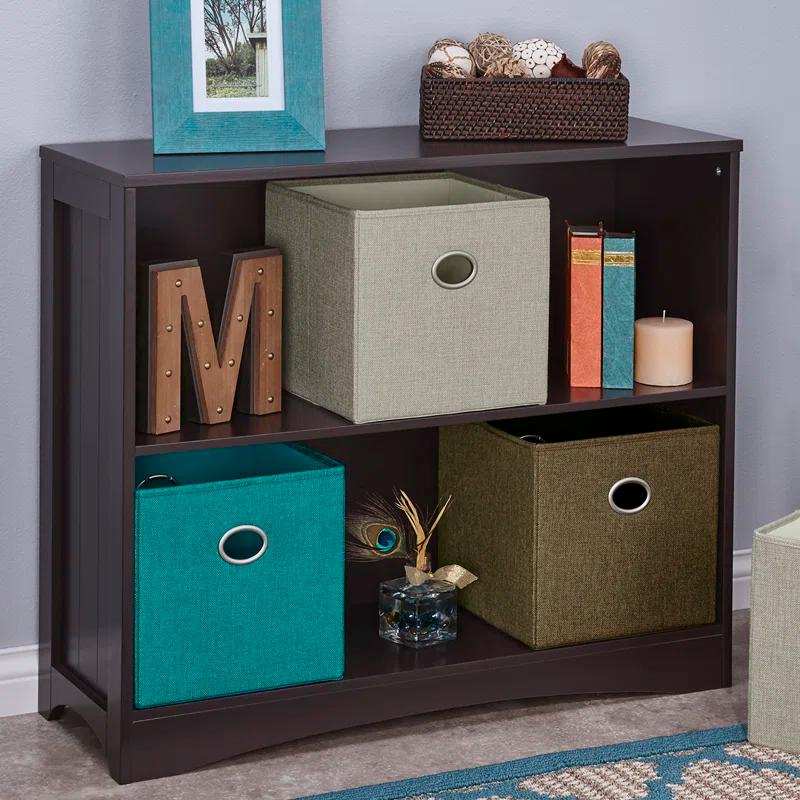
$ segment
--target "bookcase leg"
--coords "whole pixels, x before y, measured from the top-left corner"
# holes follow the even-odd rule
[[[61,719],[64,713],[65,707],[64,705],[57,705],[46,708],[40,708],[39,711],[40,715],[49,721],[53,721]]]

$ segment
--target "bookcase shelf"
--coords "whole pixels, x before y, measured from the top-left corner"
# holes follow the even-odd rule
[[[373,603],[363,603],[349,609],[347,619],[346,660],[347,666],[343,682],[334,684],[346,692],[380,687],[386,692],[434,678],[440,674],[478,675],[483,672],[520,672],[520,676],[531,675],[531,670],[564,667],[574,661],[633,649],[652,648],[662,651],[688,641],[696,643],[721,635],[721,625],[714,624],[623,639],[535,651],[462,609],[459,613],[459,636],[457,640],[440,646],[418,650],[397,647],[375,635],[377,608]],[[264,692],[242,694],[211,701],[193,702],[134,711],[134,719],[144,721],[179,716],[188,718],[208,710],[211,702],[218,707],[245,706],[264,700],[278,701],[293,698],[326,695],[334,685],[317,683]],[[557,686],[531,686],[527,696],[545,696],[563,693]],[[666,668],[658,671],[665,691],[678,691]],[[718,675],[708,668],[704,678],[710,688],[717,685]],[[697,688],[693,679],[683,676],[688,692]],[[505,688],[495,685],[490,691],[504,696]],[[649,691],[639,689],[631,682],[627,692]],[[587,685],[593,678],[585,674]],[[406,716],[400,708],[397,716]],[[580,686],[570,692],[580,693]],[[519,697],[516,691],[508,697]]]
[[[698,380],[684,387],[656,387],[637,385],[633,390],[585,389],[570,387],[564,374],[550,381],[547,404],[541,405],[483,410],[463,413],[356,424],[287,392],[283,394],[283,412],[259,417],[236,412],[230,422],[211,426],[184,421],[180,431],[162,435],[136,434],[136,455],[143,455],[173,451],[285,441],[301,441],[451,425],[492,420],[529,417],[594,409],[650,404],[724,396],[728,390],[721,380]]]
[[[739,140],[633,118],[627,143],[424,143],[413,127],[330,132],[328,152],[154,157],[150,141],[82,143],[42,147],[42,295],[40,553],[40,713],[52,720],[68,705],[80,713],[102,743],[113,778],[123,783],[177,773],[258,748],[318,733],[408,715],[501,700],[579,693],[690,691],[730,685],[732,522]],[[347,665],[343,680],[142,710],[134,709],[134,464],[137,456],[173,451],[283,441],[303,441],[346,464],[348,503],[357,503],[366,491],[385,493],[400,485],[425,506],[437,497],[438,427],[482,420],[532,417],[647,404],[667,404],[717,423],[721,433],[716,622],[702,627],[536,652],[464,611],[458,641],[422,652],[405,651],[376,637],[375,583],[394,574],[386,564],[347,565]],[[155,436],[136,433],[137,334],[138,290],[146,261],[197,258],[202,268],[212,321],[220,320],[232,250],[264,245],[264,183],[272,179],[426,171],[447,169],[549,197],[551,206],[550,353],[548,401],[545,405],[356,424],[286,393],[282,413],[263,417],[236,414],[229,423],[208,427],[184,421],[178,433]],[[565,285],[565,220],[637,232],[637,316],[669,313],[695,322],[695,383],[684,387],[599,390],[569,388],[565,375]]]

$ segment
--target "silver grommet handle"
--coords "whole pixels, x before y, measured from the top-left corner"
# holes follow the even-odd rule
[[[616,482],[608,492],[608,503],[614,511],[621,514],[630,515],[638,513],[644,510],[650,502],[652,497],[652,491],[650,486],[645,480],[635,477],[627,477]]]
[[[166,481],[176,486],[180,484],[173,476],[166,474],[154,474],[146,477],[136,485],[137,490],[145,487],[150,482],[158,480]]]
[[[264,553],[268,546],[268,538],[266,532],[257,526],[248,524],[244,524],[232,528],[226,531],[220,539],[218,545],[218,552],[222,559],[228,563],[235,565],[244,565],[252,563],[259,559]],[[230,538],[242,532],[252,532],[258,535],[261,539],[261,545],[258,551],[254,554],[246,558],[235,558],[229,555],[225,550],[225,546]]]
[[[451,251],[438,257],[434,263],[431,271],[432,277],[436,284],[445,289],[457,289],[465,287],[473,281],[477,272],[477,262],[474,256],[463,251]]]

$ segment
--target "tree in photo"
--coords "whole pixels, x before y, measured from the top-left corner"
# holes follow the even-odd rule
[[[204,0],[204,32],[207,55],[206,64],[207,96],[212,97],[244,97],[256,95],[256,54],[251,34],[266,33],[266,17],[265,0]]]

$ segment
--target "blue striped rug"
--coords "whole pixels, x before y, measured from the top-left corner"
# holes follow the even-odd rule
[[[745,726],[735,726],[609,746],[542,755],[490,766],[452,772],[315,796],[314,800],[640,800],[766,800],[800,800],[800,757],[748,744]]]

